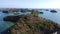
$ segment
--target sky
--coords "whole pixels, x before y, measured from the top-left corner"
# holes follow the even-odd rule
[[[0,0],[0,8],[60,8],[60,0]]]

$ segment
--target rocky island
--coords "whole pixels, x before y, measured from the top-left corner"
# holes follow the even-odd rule
[[[35,11],[30,14],[23,15],[15,16],[9,16],[8,18],[8,16],[4,18],[4,21],[10,21],[15,22],[16,21],[15,25],[11,27],[8,31],[8,34],[51,34],[57,31],[58,25],[58,24],[52,21],[38,16],[38,12],[36,11]]]
[[[56,13],[58,12],[56,10],[52,10],[49,12]]]

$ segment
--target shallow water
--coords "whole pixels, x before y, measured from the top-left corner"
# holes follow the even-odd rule
[[[9,15],[10,14],[2,13],[0,11],[0,32],[4,31],[5,30],[15,24],[12,23],[12,22],[3,21],[3,19],[4,17]]]

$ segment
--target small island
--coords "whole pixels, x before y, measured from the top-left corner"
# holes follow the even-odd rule
[[[54,10],[52,10],[49,12],[56,13],[58,12]]]
[[[43,14],[43,12],[39,12],[39,14]]]
[[[6,10],[1,11],[4,13],[8,13],[8,11]]]

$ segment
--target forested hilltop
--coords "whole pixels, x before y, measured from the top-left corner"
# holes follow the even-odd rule
[[[38,12],[36,11],[32,12],[31,14],[19,15],[19,19],[18,20],[15,24],[16,25],[12,26],[8,32],[8,34],[50,34],[56,31],[58,27],[58,24],[52,21],[38,16]],[[12,17],[14,16],[9,16]],[[9,18],[9,17],[8,16],[8,18]]]

